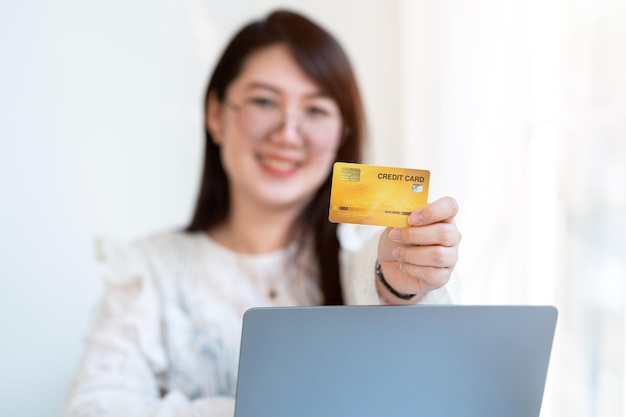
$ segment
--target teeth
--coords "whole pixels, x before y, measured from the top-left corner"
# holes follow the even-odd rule
[[[262,161],[263,164],[273,169],[284,171],[290,170],[295,168],[296,167],[296,163],[294,162],[267,158],[263,158]]]

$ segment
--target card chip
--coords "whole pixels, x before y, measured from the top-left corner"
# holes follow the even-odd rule
[[[342,167],[341,170],[341,174],[340,179],[343,181],[355,182],[359,182],[360,180],[360,169],[358,168]]]
[[[418,193],[422,193],[424,189],[424,188],[423,184],[413,184],[412,187],[412,192]]]

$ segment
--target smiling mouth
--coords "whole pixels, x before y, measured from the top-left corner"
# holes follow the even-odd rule
[[[259,159],[262,165],[274,171],[283,172],[290,172],[298,168],[300,164],[298,162],[281,159],[277,159],[269,157],[264,157],[262,155]]]

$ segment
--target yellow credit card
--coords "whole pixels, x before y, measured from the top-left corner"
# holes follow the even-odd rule
[[[408,227],[407,217],[418,208],[427,205],[430,175],[429,170],[421,170],[336,162],[333,169],[329,214],[329,221],[337,223],[350,223],[376,225],[392,227]]]

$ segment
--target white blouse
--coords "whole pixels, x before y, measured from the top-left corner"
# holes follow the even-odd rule
[[[309,247],[299,248],[295,245],[275,252],[259,255],[241,255],[221,246],[204,233],[174,232],[153,236],[126,247],[105,242],[101,247],[106,287],[91,333],[87,339],[86,350],[67,397],[64,416],[108,416],[144,417],[151,416],[186,416],[233,417],[241,327],[244,312],[251,307],[272,306],[319,305],[323,297],[316,279],[319,275]],[[380,303],[376,291],[373,271],[380,228],[341,224],[339,230],[342,290],[346,304],[372,305]],[[448,303],[452,301],[445,286],[428,294],[421,303]]]

